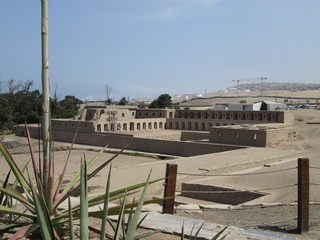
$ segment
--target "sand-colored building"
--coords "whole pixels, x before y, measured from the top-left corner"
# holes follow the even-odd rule
[[[140,109],[135,106],[108,106],[99,104],[86,106],[82,109],[81,114],[76,120],[53,120],[53,129],[64,127],[67,131],[69,126],[71,131],[78,122],[80,128],[89,130],[93,132],[126,132],[152,130],[173,129],[177,130],[208,131],[212,127],[233,125],[250,124],[284,123],[293,121],[293,115],[288,111],[254,111],[232,110],[186,110],[164,109]]]
[[[233,110],[186,110],[164,109],[139,109],[135,106],[108,106],[101,104],[91,104],[83,107],[80,116],[73,119],[52,119],[52,126],[53,138],[62,141],[68,141],[67,136],[69,134],[73,135],[77,129],[80,134],[109,134],[108,138],[113,134],[119,134],[123,137],[134,138],[136,132],[152,130],[160,131],[165,129],[170,130],[181,130],[181,141],[192,141],[206,139],[213,143],[238,145],[257,146],[263,147],[271,144],[279,139],[284,140],[288,139],[292,134],[290,130],[286,129],[274,128],[241,127],[241,125],[253,126],[255,124],[265,125],[287,123],[293,121],[293,116],[290,111],[255,111]],[[17,129],[17,135],[25,136],[23,127]]]
[[[90,106],[85,106],[82,110],[79,119],[83,124],[91,124],[95,132],[122,132],[133,131],[165,129],[166,127],[166,119],[174,116],[174,109],[139,109],[134,106],[104,106],[98,105],[94,106]],[[54,120],[53,123],[58,122],[60,126],[61,121],[68,121],[66,120]]]
[[[193,130],[200,131],[209,131],[210,128],[214,126],[226,126],[230,125],[253,124],[280,123],[285,123],[294,121],[293,115],[288,111],[254,111],[232,110],[176,110],[174,118],[167,119],[167,128],[170,129]]]

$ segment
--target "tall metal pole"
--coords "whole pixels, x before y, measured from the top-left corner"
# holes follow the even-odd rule
[[[50,164],[50,104],[49,81],[49,62],[48,39],[48,0],[41,0],[41,33],[42,39],[41,37],[42,47],[42,92],[43,96],[42,111],[42,129],[43,151],[43,181],[46,186],[46,182],[47,184],[49,174]]]

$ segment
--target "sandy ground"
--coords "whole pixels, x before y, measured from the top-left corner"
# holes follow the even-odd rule
[[[295,234],[296,221],[290,221],[297,217],[296,206],[253,207],[251,208],[243,208],[240,210],[222,210],[214,209],[200,212],[184,211],[177,211],[177,214],[202,219],[206,221],[248,228],[253,228],[284,233],[303,239],[320,239],[319,225],[320,209],[319,205],[312,205],[311,208],[311,229],[307,235],[300,236]],[[320,111],[312,110],[298,110],[294,112],[296,120],[294,124],[297,134],[297,140],[294,142],[283,142],[278,145],[273,147],[286,150],[308,150],[309,154],[307,155],[310,159],[310,165],[316,167],[320,167],[320,140],[320,119]],[[296,179],[296,173],[286,173],[281,179],[275,175],[268,179],[262,178],[247,178],[241,182],[236,178],[228,180],[222,178],[215,180],[217,184],[226,185],[233,187],[248,189],[256,189],[268,187],[270,182],[279,184],[280,186],[295,183]],[[141,165],[141,166],[158,163],[158,160],[150,158],[138,156],[120,155],[113,163],[113,168],[118,169],[129,169],[134,166]],[[87,147],[78,146],[72,153],[67,174],[67,180],[79,172],[79,164],[82,158],[89,159],[95,155],[96,151],[88,151]],[[21,166],[30,159],[30,155],[26,153],[27,149],[26,140],[23,138],[8,136],[6,140],[19,141],[19,146],[13,144],[11,151]],[[259,199],[264,202],[291,202],[296,193],[289,189],[285,190],[280,190],[278,193]],[[68,153],[65,147],[71,144],[61,143],[56,143],[55,147],[61,150],[55,153],[55,159],[56,173],[60,173]],[[105,169],[94,181],[90,188],[90,194],[96,194],[104,191],[105,179],[100,176],[107,174]],[[319,186],[314,185],[311,189],[311,200],[320,202]],[[275,164],[268,167],[274,169],[290,167],[296,165],[296,161],[292,160],[281,164]],[[319,171],[315,170],[310,172],[312,182],[319,184],[320,176]],[[178,237],[166,235],[149,237],[148,239],[179,239]],[[114,154],[107,153],[103,153],[96,165],[110,158]],[[159,185],[152,189],[152,194],[161,196],[162,186]],[[7,175],[8,168],[2,167],[0,170],[1,180]],[[266,167],[261,166],[245,170],[246,171],[265,171]],[[240,171],[237,168],[233,169],[228,168],[228,172]],[[140,175],[147,176],[148,172],[144,171]],[[191,203],[197,202],[197,200],[187,199]],[[33,140],[36,147],[37,141]],[[92,146],[88,148],[95,150]],[[184,181],[192,180],[187,178]],[[2,155],[0,159],[3,163]],[[120,177],[117,181],[121,181]]]

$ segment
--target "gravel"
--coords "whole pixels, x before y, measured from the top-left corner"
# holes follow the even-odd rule
[[[179,211],[175,214],[198,219],[219,224],[230,225],[247,229],[256,229],[264,231],[271,231],[277,233],[282,233],[287,235],[296,237],[297,239],[310,240],[320,240],[320,205],[310,205],[310,228],[308,233],[303,235],[297,234],[296,228],[297,226],[297,206],[283,206],[261,207],[244,208],[237,210],[222,210],[212,209],[201,212],[191,212]]]

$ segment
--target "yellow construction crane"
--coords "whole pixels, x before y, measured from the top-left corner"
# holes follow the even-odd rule
[[[240,88],[240,82],[251,82],[260,81],[260,87],[261,97],[263,94],[263,81],[267,79],[268,78],[262,77],[258,78],[254,78],[242,79],[232,80],[233,82],[237,82],[237,96],[239,96]]]

